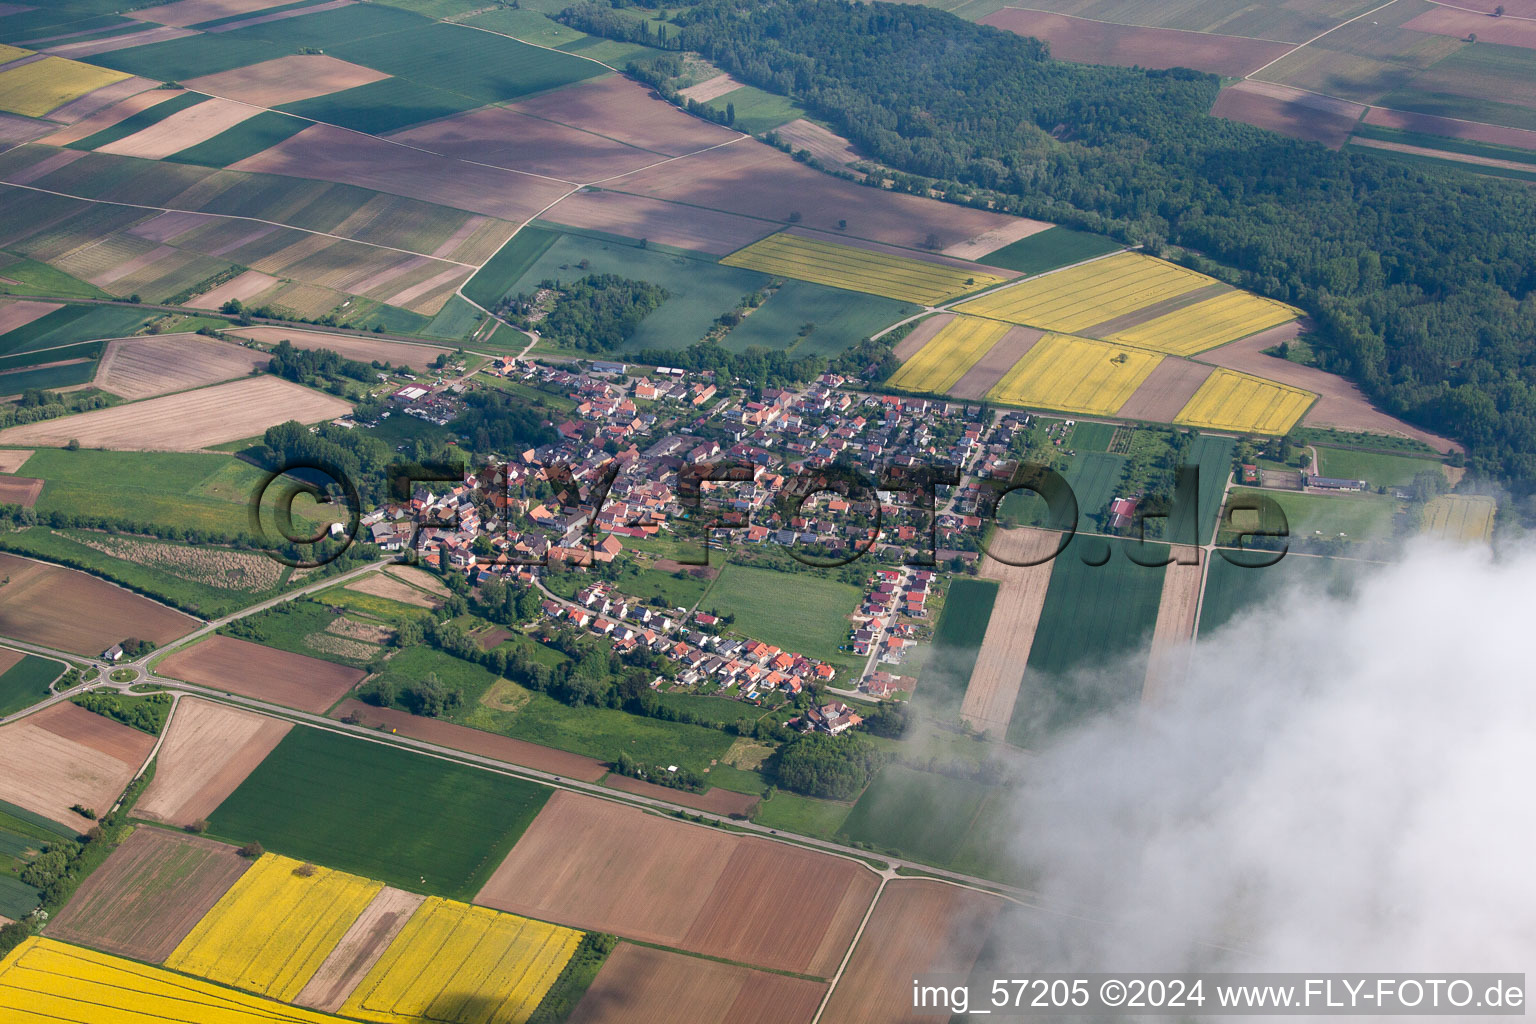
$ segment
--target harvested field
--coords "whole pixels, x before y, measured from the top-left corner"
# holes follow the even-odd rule
[[[72,124],[118,102],[149,90],[155,90],[160,83],[155,80],[135,76],[97,89],[69,103],[50,112],[48,119],[66,124]]]
[[[449,597],[450,591],[438,576],[416,567],[403,565],[385,566],[384,573],[406,583],[440,597]]]
[[[746,83],[740,82],[728,74],[721,74],[679,91],[679,95],[702,103],[706,103],[728,93],[744,87]]]
[[[660,785],[614,773],[604,779],[604,785],[622,791],[721,815],[739,814],[749,817],[759,802],[759,797],[733,792],[713,786],[704,793],[696,793]]]
[[[28,449],[13,449],[11,450],[0,450],[0,473],[13,474],[19,471],[35,451]]]
[[[659,154],[548,120],[500,107],[489,107],[391,134],[390,139],[444,155],[562,179],[576,184],[594,181],[633,171],[665,159]]]
[[[1479,42],[1515,46],[1536,49],[1536,21],[1510,17],[1490,18],[1486,15],[1451,7],[1437,5],[1404,23],[1403,28],[1421,32],[1442,35],[1457,39],[1464,39],[1474,34]]]
[[[893,348],[894,355],[904,363],[913,357],[950,323],[956,318],[955,314],[946,312],[929,316],[922,320],[903,338]]]
[[[904,363],[886,382],[891,387],[921,393],[944,394],[997,346],[1012,328],[1007,323],[972,317],[958,316],[947,324],[926,346]],[[1014,364],[1015,359],[1005,364],[1004,369]]]
[[[348,584],[345,589],[357,592],[385,598],[421,608],[432,609],[439,607],[441,603],[415,587],[380,573],[370,573]]]
[[[0,114],[0,144],[15,145],[30,142],[48,134],[52,127],[50,123],[8,114]]]
[[[162,159],[201,143],[262,112],[262,108],[224,98],[212,98],[172,114],[155,124],[123,139],[98,147],[97,152],[149,159]]]
[[[167,41],[195,34],[193,30],[170,27],[157,27],[135,32],[95,39],[64,43],[47,47],[47,52],[57,56],[75,59],[88,58],[95,55],[133,47]]]
[[[1037,329],[1011,325],[1001,339],[959,378],[947,391],[952,397],[969,400],[980,399],[999,383],[1005,373],[1023,357],[1045,333]]]
[[[647,87],[617,74],[578,83],[509,105],[509,109],[581,129],[666,156],[680,156],[741,138],[739,133],[689,115],[657,96]]]
[[[951,245],[942,250],[944,255],[966,260],[978,260],[1023,239],[1047,230],[1053,227],[1050,223],[1020,217],[1011,219],[1010,223],[994,228],[963,242]]]
[[[417,716],[398,710],[377,707],[349,698],[332,712],[332,717],[357,716],[358,722],[368,728],[382,727],[394,734],[537,770],[587,782],[600,781],[607,771],[606,765],[594,759],[436,719]]]
[[[857,863],[770,841],[728,834],[561,790],[554,795],[476,899],[477,904],[780,970],[828,976],[836,969],[876,889],[876,877]],[[795,879],[794,899],[764,879]]]
[[[29,508],[34,505],[43,488],[44,481],[39,479],[11,476],[0,476],[0,504],[14,504]]]
[[[1209,429],[1250,433],[1285,434],[1291,429],[1317,396],[1303,390],[1226,369],[1217,369],[1205,382],[1175,419],[1177,423]]]
[[[149,963],[162,963],[247,870],[251,863],[237,854],[236,848],[204,838],[150,828],[139,828],[91,875],[47,928],[50,937]]]
[[[85,832],[93,822],[69,809],[78,804],[103,815],[112,807],[135,776],[155,744],[155,738],[65,701],[0,728],[0,800]]]
[[[1383,127],[1532,150],[1536,150],[1536,131],[1526,130],[1432,115],[1414,113],[1372,106],[1365,116],[1364,123]]]
[[[42,117],[52,111],[107,85],[127,80],[130,75],[50,56],[38,61],[16,66],[0,73],[0,110],[31,117]]]
[[[1488,542],[1491,536],[1496,506],[1495,499],[1487,496],[1450,494],[1435,497],[1425,505],[1420,533],[1442,540],[1465,543]]]
[[[1109,343],[1051,333],[1034,344],[987,395],[991,399],[1015,405],[1060,410],[1088,415],[1114,415],[1165,356],[1137,349],[1121,348]]]
[[[279,743],[292,726],[288,722],[185,695],[178,700],[157,759],[156,776],[135,807],[136,816],[170,825],[183,826],[208,817]]]
[[[973,967],[987,938],[991,922],[1004,904],[998,897],[933,880],[897,878],[886,885],[850,961],[828,1003],[823,1019],[845,1024],[922,1024],[934,1018],[912,1012],[911,977],[926,972],[965,974]]]
[[[427,897],[386,886],[374,898],[294,1000],[296,1004],[334,1014],[339,1011],[349,995],[372,969]]]
[[[833,168],[850,166],[867,158],[847,140],[826,128],[802,118],[776,128],[774,132],[781,141],[793,146],[796,151],[805,150],[825,166]]]
[[[969,292],[1001,283],[1004,278],[983,273],[976,269],[957,267],[783,232],[754,243],[722,260],[721,264],[800,279],[829,286],[930,305]]]
[[[267,359],[263,353],[194,334],[170,334],[116,340],[109,343],[98,367],[93,386],[128,399],[142,399],[246,376],[255,368],[265,366]]]
[[[361,670],[224,636],[213,636],[190,647],[176,651],[159,664],[158,672],[187,682],[315,713],[323,713],[349,692],[366,674]]]
[[[562,200],[544,214],[541,219],[570,227],[595,229],[717,255],[725,255],[776,232],[778,225],[760,220],[721,212],[697,209],[683,210],[674,204],[620,192],[599,190],[578,192]]]
[[[677,216],[692,215],[691,208],[700,207],[790,224],[792,213],[801,215],[796,223],[820,230],[835,231],[840,220],[848,222],[844,234],[922,251],[932,236],[940,250],[1013,224],[1015,218],[911,195],[881,192],[826,175],[793,160],[792,156],[749,137],[737,142],[640,171],[605,183],[606,188],[687,204]]]
[[[1191,545],[1170,545],[1174,560],[1166,566],[1157,617],[1151,640],[1142,694],[1143,703],[1154,703],[1164,700],[1183,678],[1188,668],[1191,645],[1194,639],[1198,607],[1204,579],[1203,564],[1205,553],[1202,548]]]
[[[312,423],[344,415],[352,408],[347,402],[276,377],[262,376],[125,405],[0,430],[0,444],[30,444],[60,446],[75,438],[85,447],[125,450],[194,450],[261,434],[266,428],[288,420]]]
[[[266,345],[275,345],[283,340],[289,340],[295,347],[303,349],[331,349],[346,358],[367,362],[387,361],[397,365],[409,365],[419,370],[429,361],[440,355],[453,356],[455,349],[446,347],[371,339],[365,335],[346,335],[279,327],[232,328],[224,333],[232,337],[247,339]]]
[[[999,529],[992,535],[990,550],[982,559],[978,575],[1000,581],[979,653],[972,668],[961,711],[962,717],[979,730],[1004,734],[1013,711],[1052,573],[1052,559],[1062,539],[1059,533],[1028,528]],[[1009,564],[1028,561],[1040,564],[1026,565]]]
[[[1260,81],[1242,81],[1222,90],[1211,110],[1212,115],[1255,125],[1300,139],[1320,142],[1334,149],[1342,146],[1366,108],[1363,104],[1307,92],[1286,86]]]
[[[199,620],[85,573],[0,552],[0,620],[0,635],[19,637],[36,644],[93,657],[126,637],[137,637],[161,645],[196,628]]]
[[[1357,387],[1343,377],[1276,357],[1265,355],[1263,351],[1298,336],[1300,324],[1289,324],[1202,354],[1200,361],[1266,378],[1313,392],[1320,397],[1301,419],[1304,425],[1383,433],[1421,440],[1443,453],[1459,449],[1459,445],[1445,438],[1417,428],[1377,410]]]
[[[182,27],[281,6],[292,0],[179,0],[174,3],[127,12],[126,16],[141,20]]]
[[[178,90],[160,89],[146,89],[118,101],[76,121],[70,127],[59,130],[41,140],[48,145],[63,146],[82,140],[103,130],[114,126],[132,116],[181,94]]]
[[[1214,370],[1208,365],[1177,358],[1167,358],[1160,362],[1118,411],[1116,415],[1121,418],[1163,423],[1171,422],[1186,405]]]
[[[980,23],[1049,42],[1053,58],[1076,62],[1153,68],[1188,67],[1230,77],[1244,77],[1293,49],[1288,43],[1211,33],[1122,25],[1016,7],[1006,7],[979,19]]]
[[[809,1024],[827,988],[822,984],[622,942],[609,957],[568,1020],[572,1024]]]
[[[0,336],[26,325],[63,307],[60,303],[23,300],[0,302]]]
[[[247,302],[262,292],[279,284],[279,279],[257,271],[249,270],[220,286],[187,300],[185,305],[196,308],[217,309],[231,301]]]
[[[474,164],[422,152],[319,123],[261,153],[232,165],[231,169],[337,182],[422,200],[513,221],[527,220],[569,191],[563,184],[498,168]]]
[[[196,91],[269,108],[361,86],[390,77],[379,71],[321,54],[296,54],[189,80],[182,84]]]

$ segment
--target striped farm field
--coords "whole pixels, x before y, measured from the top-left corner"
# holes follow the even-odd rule
[[[1001,322],[971,317],[957,316],[911,358],[906,361],[887,383],[893,387],[915,392],[943,394],[965,375],[1010,329],[1009,325]]]
[[[1002,403],[1084,414],[1113,415],[1164,358],[1160,354],[1072,336],[1051,334],[1038,341],[985,396]]]
[[[1464,542],[1485,542],[1490,539],[1496,510],[1495,500],[1492,496],[1448,494],[1435,497],[1425,504],[1422,515],[1421,532],[1437,539]]]
[[[267,853],[228,891],[165,961],[167,967],[286,1001],[294,1000],[383,885],[377,882]]]
[[[1219,367],[1205,382],[1175,418],[1177,424],[1217,430],[1283,435],[1293,427],[1317,397],[1311,392]]]
[[[34,936],[27,939],[0,963],[0,1021],[68,1021],[74,1024],[163,1024],[170,1021],[195,1021],[199,1024],[327,1024],[336,1018],[288,1006],[153,967]]]
[[[446,1024],[525,1024],[577,949],[583,933],[572,929],[433,897],[424,903],[341,1008],[342,1015],[389,1024],[402,1024],[431,1021]]]
[[[1002,283],[1003,278],[965,269],[817,240],[781,232],[752,244],[720,260],[721,264],[784,276],[840,288],[931,305],[974,290]]]
[[[1295,319],[1300,313],[1288,305],[1240,291],[1232,291],[1166,314],[1109,335],[1110,340],[1170,354],[1186,356],[1239,339]]]
[[[959,305],[957,311],[1060,332],[1075,332],[1218,282],[1196,272],[1139,253],[1126,252],[1026,281]]]
[[[41,117],[62,105],[104,86],[128,79],[129,75],[57,57],[50,56],[0,73],[0,110],[32,117]]]

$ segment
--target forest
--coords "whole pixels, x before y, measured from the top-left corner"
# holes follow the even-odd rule
[[[888,166],[930,179],[946,194],[1138,243],[1245,288],[1306,308],[1317,323],[1315,342],[1325,366],[1354,378],[1386,411],[1464,442],[1474,468],[1503,478],[1524,494],[1536,489],[1536,239],[1536,198],[1525,185],[1340,152],[1206,114],[1220,86],[1216,76],[1184,69],[1162,71],[1082,65],[1052,60],[1047,45],[921,6],[817,0],[767,0],[753,4],[705,0],[673,12],[665,48],[696,51],[744,82],[787,95]],[[560,20],[582,29],[623,38],[637,22],[590,2],[563,11]]]
[[[663,303],[670,295],[665,288],[648,282],[632,280],[611,274],[589,275],[570,285],[559,286],[546,280],[540,287],[557,291],[558,297],[542,321],[535,322],[524,319],[522,326],[535,328],[553,343],[594,353],[616,349],[631,337],[645,316]],[[531,297],[520,295],[510,302],[510,309],[526,313],[536,307]]]

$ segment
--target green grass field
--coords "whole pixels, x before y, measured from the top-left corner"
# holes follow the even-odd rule
[[[1321,587],[1331,594],[1342,596],[1349,593],[1362,563],[1331,558],[1291,554],[1273,565],[1261,568],[1235,565],[1218,555],[1209,562],[1197,634],[1203,638],[1219,630],[1241,614],[1258,607],[1292,587]]]
[[[924,663],[913,701],[940,717],[951,718],[958,714],[997,594],[998,584],[989,580],[958,578],[950,586],[935,632],[932,647]]]
[[[178,152],[166,158],[174,162],[226,167],[277,145],[308,127],[310,123],[299,118],[275,111],[264,111],[203,142]]]
[[[1007,736],[1008,743],[1030,748],[1093,712],[1110,709],[1139,698],[1144,682],[1147,641],[1155,624],[1165,570],[1137,565],[1127,557],[1131,542],[1079,536],[1057,557]],[[1110,558],[1101,565],[1086,565],[1081,554],[1085,551],[1096,560],[1107,549]],[[1166,553],[1166,548],[1156,544],[1150,554]]]
[[[1113,424],[1079,420],[1073,428],[1069,444],[1071,448],[1084,452],[1106,452],[1118,427]]]
[[[0,371],[9,371],[33,366],[39,362],[69,360],[83,358],[97,360],[104,350],[105,344],[101,342],[85,342],[48,350],[46,354],[28,353],[0,357]]]
[[[233,69],[288,55],[293,52],[292,48],[237,37],[239,30],[226,33],[206,33],[101,53],[93,56],[90,63],[161,81],[176,82]]]
[[[59,661],[28,654],[0,675],[0,717],[5,717],[38,702],[47,696],[49,685],[65,671],[66,666]]]
[[[515,235],[464,285],[465,296],[488,309],[509,293],[518,282],[560,237],[559,233],[527,225]]]
[[[896,322],[919,311],[917,306],[877,296],[851,292],[796,280],[787,280],[772,296],[726,335],[723,346],[737,353],[751,347],[788,350],[796,356],[815,354],[834,356]],[[813,329],[803,337],[800,332],[808,323]]]
[[[427,337],[445,340],[463,339],[468,337],[480,323],[483,315],[475,307],[458,295],[454,295],[438,314],[430,320],[420,333]]]
[[[201,93],[188,91],[143,110],[118,123],[93,134],[77,142],[69,144],[68,149],[93,150],[113,142],[119,141],[150,127],[174,114],[207,101],[211,98]]]
[[[1165,526],[1165,536],[1170,540],[1185,542],[1197,539],[1200,543],[1208,542],[1216,531],[1226,481],[1231,472],[1235,443],[1232,438],[1210,435],[1198,435],[1192,445],[1186,462],[1199,469],[1197,502],[1194,507],[1195,521],[1191,525],[1188,508],[1175,508]]]
[[[1031,275],[1107,254],[1122,248],[1121,244],[1108,238],[1059,226],[1055,226],[1028,236],[981,257],[978,262]]]
[[[354,658],[313,646],[307,638],[315,634],[323,634],[335,617],[324,605],[315,600],[304,598],[281,603],[272,608],[240,620],[237,628],[229,631],[230,635],[282,650],[356,667],[366,665],[378,649],[371,645],[365,645],[371,650],[368,657]]]
[[[850,625],[848,617],[858,607],[863,593],[857,587],[821,577],[808,567],[797,567],[787,572],[734,564],[726,565],[699,607],[736,617],[730,629],[781,648],[833,663],[843,685],[851,685],[850,670],[859,666],[863,659],[837,649],[846,642]]]
[[[537,10],[498,8],[475,15],[466,20],[466,24],[505,34],[533,44],[558,48],[563,45],[578,42],[589,37],[577,30],[563,25]]]
[[[15,920],[19,920],[38,907],[41,899],[41,894],[12,875],[0,873],[0,916]]]
[[[296,727],[210,818],[210,833],[238,842],[256,841],[274,852],[374,878],[411,891],[468,901],[483,885],[544,804],[552,790],[532,783],[312,727]]]
[[[85,384],[94,378],[97,363],[93,360],[71,365],[12,371],[0,374],[0,395],[19,395],[28,389],[55,389]]]
[[[751,820],[765,827],[828,840],[832,839],[840,830],[851,809],[849,804],[809,797],[780,790],[771,798],[759,804]]]
[[[1080,519],[1079,528],[1088,527],[1087,517],[1103,511],[1111,500],[1120,493],[1120,486],[1128,459],[1124,456],[1100,451],[1079,451],[1064,474],[1077,500]],[[1041,500],[1030,492],[1016,492],[1010,498],[1022,497],[1034,504]]]
[[[1377,487],[1405,486],[1412,483],[1416,474],[1427,470],[1444,474],[1443,466],[1439,459],[1396,455],[1322,446],[1317,446],[1320,473],[1324,476],[1348,479],[1362,479]]]
[[[720,96],[709,102],[708,107],[723,114],[728,110],[728,105],[734,107],[735,119],[729,125],[737,130],[749,134],[761,134],[804,116],[806,111],[787,97],[747,85]]]
[[[135,308],[85,305],[67,305],[32,322],[0,336],[0,355],[7,355],[34,352],[103,339],[130,335],[150,318],[145,313]]]
[[[838,831],[883,851],[894,850],[906,856],[943,867],[959,853],[989,793],[989,788],[975,782],[916,770],[895,764],[884,767],[858,800]]]
[[[0,275],[8,280],[0,281],[0,295],[42,295],[61,298],[95,298],[107,295],[103,290],[43,263],[10,254],[0,254]]]
[[[1393,497],[1366,492],[1319,494],[1270,490],[1256,492],[1250,489],[1234,488],[1230,493],[1230,501],[1260,493],[1275,501],[1284,513],[1290,536],[1300,539],[1359,541],[1389,539],[1393,533],[1393,519],[1399,503]],[[1262,528],[1273,529],[1279,524],[1265,522]]]
[[[406,79],[390,78],[327,95],[281,105],[278,110],[303,118],[310,118],[368,134],[383,134],[426,121],[451,116],[472,108],[477,104],[465,97]]]

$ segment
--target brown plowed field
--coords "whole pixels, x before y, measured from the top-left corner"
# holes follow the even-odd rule
[[[49,145],[63,146],[78,141],[127,119],[133,115],[180,94],[177,90],[148,89],[140,91],[77,121],[70,127],[54,133],[40,140]]]
[[[1288,43],[1209,33],[1122,25],[1015,7],[1006,7],[980,19],[980,23],[1049,42],[1053,58],[1076,62],[1152,68],[1188,67],[1230,77],[1243,77],[1293,49]]]
[[[334,1014],[373,967],[426,897],[385,886],[359,916],[294,1000],[295,1004]]]
[[[775,232],[780,226],[770,222],[714,211],[681,209],[675,204],[624,193],[603,190],[579,192],[562,200],[543,215],[543,219],[574,227],[595,229],[717,255],[725,255]]]
[[[13,474],[19,471],[35,451],[28,449],[15,449],[13,450],[0,450],[0,473]]]
[[[362,670],[225,636],[213,636],[194,645],[175,652],[158,665],[159,673],[199,685],[315,713],[324,713],[366,675]]]
[[[1420,439],[1444,454],[1460,448],[1455,442],[1412,426],[1376,409],[1356,386],[1342,377],[1317,369],[1264,354],[1264,350],[1296,337],[1302,329],[1300,322],[1294,322],[1200,354],[1200,361],[1252,374],[1314,392],[1320,396],[1301,419],[1304,425],[1383,433]]]
[[[450,593],[448,587],[434,574],[418,567],[406,565],[389,565],[382,570],[386,576],[391,576],[414,587],[440,597],[447,597]]]
[[[979,399],[986,395],[1002,378],[1034,345],[1045,333],[1037,329],[1020,326],[1014,326],[975,364],[948,391],[953,397],[963,399]]]
[[[1182,679],[1188,665],[1189,645],[1193,641],[1198,606],[1203,580],[1204,549],[1190,545],[1173,545],[1175,560],[1166,566],[1158,613],[1151,642],[1142,696],[1143,703],[1157,702]]]
[[[161,159],[208,140],[262,112],[262,108],[230,99],[212,98],[173,114],[158,123],[127,137],[98,147],[98,152],[149,159]]]
[[[275,345],[286,339],[300,349],[331,349],[346,358],[367,362],[388,361],[397,366],[410,365],[418,370],[441,354],[452,356],[455,351],[451,348],[370,339],[366,337],[275,327],[236,328],[225,333],[231,337],[249,339],[265,345]]]
[[[228,797],[276,746],[292,726],[288,722],[192,697],[180,698],[157,758],[156,776],[135,807],[136,816],[182,827],[207,817]]]
[[[679,91],[679,96],[705,103],[743,87],[745,83],[738,81],[728,74],[721,74]]]
[[[180,0],[175,3],[128,12],[127,16],[164,25],[187,26],[284,5],[291,0]]]
[[[980,260],[987,255],[1016,241],[1052,227],[1052,223],[1023,218],[1011,218],[1009,223],[995,227],[962,242],[949,246],[942,250],[945,255],[966,260]]]
[[[1211,110],[1212,115],[1248,123],[1301,139],[1320,142],[1333,148],[1342,147],[1366,107],[1361,104],[1315,94],[1281,85],[1256,81],[1242,81],[1222,90]]]
[[[0,728],[0,799],[84,832],[93,822],[69,809],[78,804],[105,815],[137,773],[155,743],[155,738],[65,701]]]
[[[348,184],[519,222],[535,215],[568,191],[568,185],[494,167],[482,166],[419,151],[327,125],[317,124],[266,150],[230,166],[231,170],[278,174]]]
[[[570,1017],[569,1024],[806,1024],[812,1019],[826,989],[824,984],[686,956],[681,954],[622,943],[611,954]]]
[[[246,302],[263,292],[279,284],[279,279],[258,271],[248,270],[237,277],[209,291],[188,300],[185,304],[194,308],[217,309],[230,301]]]
[[[183,83],[189,89],[265,107],[272,107],[358,87],[390,77],[384,73],[328,56],[316,54],[296,54],[189,80]]]
[[[356,714],[360,724],[370,728],[383,727],[398,735],[585,782],[597,782],[607,772],[606,766],[594,759],[440,720],[412,715],[402,711],[375,707],[350,698],[335,709],[331,716],[338,719],[349,714]]]
[[[0,618],[0,635],[13,636],[40,645],[92,657],[125,638],[136,637],[161,645],[196,628],[197,619],[85,573],[0,552]]]
[[[1479,42],[1514,46],[1536,49],[1536,21],[1517,18],[1491,18],[1486,15],[1444,6],[1437,6],[1403,23],[1406,29],[1463,39],[1474,33]]]
[[[150,79],[135,76],[131,78],[104,86],[48,113],[48,119],[66,124],[72,124],[120,101],[148,90],[156,89],[161,83]]]
[[[691,216],[690,207],[700,207],[790,224],[792,214],[800,214],[799,225],[833,232],[841,219],[847,221],[846,236],[881,241],[913,249],[922,249],[931,234],[942,249],[1014,222],[1014,218],[909,195],[879,191],[828,176],[793,160],[788,154],[748,137],[732,144],[645,169],[604,184],[607,188],[687,204],[677,216]]]
[[[1401,111],[1373,106],[1365,116],[1364,123],[1403,130],[1483,142],[1532,150],[1536,150],[1536,131],[1526,130],[1457,119]]]
[[[11,301],[0,304],[0,335],[8,333],[61,308],[63,304],[22,300],[20,301]]]
[[[22,652],[6,648],[0,648],[0,675],[21,661],[26,655]]]
[[[160,964],[249,867],[251,862],[239,856],[233,847],[202,838],[151,828],[139,828],[90,876],[46,930],[50,937],[141,961]]]
[[[659,154],[571,127],[501,107],[488,107],[392,134],[389,138],[441,154],[578,183],[594,181],[632,171],[666,158]]]
[[[962,717],[981,731],[1005,732],[1014,708],[1054,564],[1050,557],[1060,544],[1061,536],[1053,532],[1028,528],[998,529],[992,536],[990,553],[983,556],[978,575],[1001,581],[980,649],[970,677],[962,706]],[[996,560],[993,554],[1012,561],[1041,561],[1038,565],[1020,566]]]
[[[477,904],[582,928],[599,930],[779,970],[827,976],[835,971],[877,887],[877,877],[857,863],[783,844],[726,833],[569,792],[557,792],[475,899]]]
[[[886,885],[845,971],[828,1003],[823,1019],[843,1024],[924,1024],[935,1018],[912,1013],[911,977],[925,972],[966,974],[973,966],[985,942],[991,923],[1004,901],[990,895],[931,880],[919,879],[894,879]]]
[[[345,589],[390,599],[405,604],[427,609],[436,609],[441,603],[420,590],[401,581],[379,573],[370,573],[346,585]]]
[[[1214,370],[1207,365],[1168,355],[1159,363],[1118,411],[1117,417],[1154,422],[1171,422],[1184,407]]]
[[[951,313],[939,313],[924,319],[896,344],[893,351],[897,359],[905,362],[927,345],[956,315]]]
[[[96,387],[128,399],[141,399],[246,376],[256,367],[264,367],[269,360],[262,352],[192,334],[168,334],[116,340],[109,343],[99,366],[94,382]]]
[[[18,169],[7,175],[6,180],[14,184],[28,184],[78,160],[86,155],[85,151],[77,150],[64,150],[47,156],[23,168]]]
[[[508,105],[510,109],[578,128],[667,156],[679,156],[740,138],[739,133],[689,115],[662,99],[647,87],[618,75],[589,80]]]
[[[725,815],[733,814],[750,815],[759,802],[759,798],[712,787],[702,794],[663,786],[615,773],[609,775],[604,781],[604,785],[617,790],[713,813]]]
[[[29,508],[34,505],[44,485],[44,481],[40,479],[12,476],[0,476],[0,504],[14,504]]]
[[[352,407],[345,401],[272,376],[261,376],[120,406],[0,430],[0,444],[31,444],[61,446],[76,438],[83,447],[123,450],[194,450],[261,434],[266,428],[288,420],[312,423],[345,415]]]

